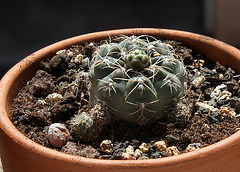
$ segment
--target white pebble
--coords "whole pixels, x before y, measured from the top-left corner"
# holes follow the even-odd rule
[[[224,75],[220,73],[219,75],[219,79],[224,79]]]
[[[176,146],[170,146],[172,147],[168,147],[166,150],[167,155],[170,156],[175,156],[180,154],[180,153]]]
[[[80,54],[76,55],[78,56],[72,58],[71,61],[72,62],[76,64],[81,64],[84,57],[84,55]]]
[[[134,153],[134,156],[136,159],[142,156],[143,152],[139,149],[136,149]]]
[[[197,102],[196,105],[197,106],[204,109],[207,109],[214,112],[219,111],[217,110],[219,109],[215,108],[214,107],[202,102]]]
[[[82,65],[85,66],[89,66],[90,62],[90,59],[86,57],[86,59],[85,57],[82,61]]]
[[[201,143],[191,143],[193,144],[189,144],[186,149],[186,152],[189,152],[200,149]]]
[[[222,91],[221,94],[220,94],[218,99],[223,100],[228,100],[232,95],[232,93],[228,91]]]
[[[55,53],[58,55],[62,54],[66,52],[66,49],[62,49],[64,50],[60,50],[57,52]]]
[[[196,68],[198,69],[199,68],[203,66],[205,62],[205,61],[201,59],[198,59],[194,60],[192,65]]]
[[[66,126],[60,123],[53,123],[55,124],[51,124],[48,130],[48,137],[51,144],[55,147],[60,148],[66,144],[66,143],[70,138],[70,134],[69,130],[65,127]]]
[[[222,91],[220,91],[228,87],[226,86],[228,85],[222,84],[220,85],[218,85],[213,91],[210,96],[212,98],[219,98],[219,96],[221,96]]]
[[[70,51],[66,54],[71,57],[74,55],[72,51]]]
[[[46,101],[49,102],[56,102],[62,99],[63,97],[61,94],[57,93],[53,93],[49,94],[46,98]]]
[[[137,158],[134,157],[134,153],[133,153],[126,152],[122,154],[122,160],[134,160]]]
[[[129,145],[126,149],[126,152],[130,153],[134,153],[134,149],[133,146]]]
[[[139,147],[140,150],[145,153],[149,151],[149,148],[148,148],[146,143],[142,143]]]
[[[233,109],[226,106],[222,106],[220,109],[221,114],[223,117],[232,118],[236,118],[237,116],[237,114]]]
[[[155,142],[155,144],[157,148],[155,148],[159,151],[166,151],[167,147],[165,142],[163,141],[159,141]]]
[[[88,46],[94,46],[94,43],[92,42],[88,44],[90,45]]]
[[[230,110],[229,114],[231,118],[235,118],[237,115],[237,114],[234,110]]]
[[[107,153],[112,153],[113,151],[113,145],[111,141],[112,140],[103,140],[101,144],[100,145],[101,151]]]
[[[132,160],[137,159],[135,158],[139,155],[136,154],[135,156],[134,148],[130,145],[126,148],[126,153],[125,151],[122,155],[122,159],[127,160]]]
[[[199,76],[201,77],[197,77],[194,81],[193,79],[192,84],[195,88],[197,88],[205,81],[205,77],[203,76]]]
[[[42,106],[44,106],[46,103],[46,101],[39,99],[36,104]]]
[[[205,123],[204,122],[203,126],[208,129],[210,129],[209,125]]]

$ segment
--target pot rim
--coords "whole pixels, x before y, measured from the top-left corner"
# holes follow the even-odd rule
[[[151,33],[151,35],[158,35],[162,38],[169,38],[177,40],[181,39],[188,40],[190,39],[194,42],[200,42],[204,43],[208,46],[212,46],[220,48],[224,48],[226,53],[236,57],[239,62],[240,60],[240,51],[232,46],[215,39],[205,36],[188,32],[168,29],[146,28],[133,28],[129,29],[124,29],[105,31],[91,33],[73,37],[53,44],[39,50],[23,59],[8,71],[0,81],[0,121],[1,134],[5,133],[13,140],[23,147],[43,156],[53,159],[58,159],[64,161],[71,162],[88,166],[101,167],[105,166],[109,167],[116,167],[121,165],[121,168],[130,168],[156,166],[156,167],[167,166],[192,160],[215,154],[236,146],[239,141],[240,143],[240,130],[225,139],[213,144],[195,151],[186,153],[176,156],[145,160],[113,160],[93,159],[77,156],[66,154],[40,145],[29,139],[17,130],[8,117],[8,111],[9,113],[8,104],[12,101],[7,99],[9,99],[10,86],[26,66],[41,58],[43,55],[45,56],[50,53],[54,53],[71,45],[85,42],[84,40],[92,41],[97,40],[111,36],[123,34],[127,35],[131,34],[136,35]],[[192,48],[191,45],[188,46]],[[238,68],[238,72],[240,72]]]

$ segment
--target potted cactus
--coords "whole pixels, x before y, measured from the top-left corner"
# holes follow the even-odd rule
[[[166,118],[169,113],[169,107],[180,100],[184,94],[186,70],[181,58],[175,55],[173,48],[158,39],[170,39],[183,42],[191,48],[204,54],[209,58],[224,65],[229,66],[239,72],[240,56],[240,51],[233,47],[211,38],[186,32],[161,29],[124,29],[88,34],[68,39],[49,46],[34,53],[13,67],[1,80],[0,90],[1,96],[0,102],[1,152],[4,171],[138,171],[157,171],[161,170],[168,171],[214,171],[236,171],[240,170],[239,159],[240,136],[238,132],[223,140],[212,145],[190,152],[175,156],[161,158],[129,161],[130,160],[104,160],[88,158],[66,154],[40,145],[29,139],[17,130],[9,118],[9,112],[14,98],[27,81],[34,76],[42,61],[52,58],[52,67],[52,72],[59,70],[58,65],[53,64],[60,64],[59,58],[54,53],[67,53],[59,50],[67,49],[74,45],[101,41],[109,37],[118,36],[119,41],[115,42],[102,43],[95,48],[90,62],[89,73],[80,72],[76,77],[83,77],[90,92],[89,98],[93,105],[85,111],[81,111],[73,117],[69,118],[68,124],[74,136],[86,141],[94,141],[104,129],[105,125],[110,123],[112,119],[103,112],[109,112],[116,121],[126,121],[129,125],[148,126],[153,124],[158,120]],[[54,89],[48,74],[42,71],[36,73],[43,78],[47,89],[40,89],[36,84],[29,90],[31,94],[43,94],[56,112],[54,102],[60,101],[71,100],[72,96],[62,97],[58,94],[50,94]],[[64,125],[56,123],[48,128],[49,140],[56,147],[62,147],[70,139],[69,132]],[[50,122],[44,118],[38,119],[34,113],[26,115],[32,122],[41,121],[45,126]],[[108,153],[112,152],[110,140],[106,140],[101,143],[101,148]],[[160,149],[166,149],[166,145],[160,141],[155,144]],[[55,115],[54,119],[60,121],[67,116]],[[178,154],[176,149],[171,148],[170,154]],[[36,102],[44,107],[43,100]],[[56,132],[60,133],[59,137],[54,137]],[[74,105],[66,107],[74,110]],[[141,154],[140,150],[135,154]],[[131,147],[126,148],[131,151]]]

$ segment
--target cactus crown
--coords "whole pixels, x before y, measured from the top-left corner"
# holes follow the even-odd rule
[[[184,88],[184,83],[185,69],[183,63],[177,59],[173,49],[169,44],[162,43],[161,41],[151,36],[145,35],[140,36],[123,36],[118,43],[107,43],[99,46],[94,53],[92,58],[90,71],[91,91],[91,102],[102,101],[112,110],[115,118],[126,121],[135,123],[144,124],[154,121],[158,118],[164,118],[163,110],[168,106],[176,99],[182,96]]]

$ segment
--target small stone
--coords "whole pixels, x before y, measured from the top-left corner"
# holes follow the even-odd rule
[[[216,87],[215,88],[213,91],[210,96],[212,98],[217,98],[217,99],[221,96],[222,90],[227,88],[227,85],[223,84],[219,85]]]
[[[231,118],[235,118],[237,114],[234,110],[228,107],[224,106],[220,108],[220,111],[222,115],[225,119],[227,117]]]
[[[94,46],[94,43],[92,42],[90,42],[88,46]]]
[[[230,110],[228,109],[230,108],[223,106],[225,107],[221,107],[220,112],[223,114],[228,114]]]
[[[73,63],[77,64],[81,64],[83,60],[84,56],[85,55],[79,54],[77,56],[72,58],[71,61]]]
[[[136,149],[134,153],[134,157],[137,159],[142,156],[143,152],[139,149]]]
[[[74,55],[72,51],[70,51],[66,54],[71,57]]]
[[[125,160],[132,160],[136,159],[134,149],[130,144],[126,149],[126,153],[125,151],[122,155],[122,159]]]
[[[90,59],[87,57],[83,59],[82,62],[82,66],[84,67],[88,67],[90,64]]]
[[[130,145],[126,148],[126,152],[131,153],[135,152],[134,151],[134,148]]]
[[[194,67],[198,69],[199,68],[203,66],[205,62],[204,60],[200,59],[195,59],[192,64]]]
[[[49,94],[46,98],[46,101],[49,102],[53,103],[58,101],[62,99],[63,97],[61,94],[57,93],[53,93]]]
[[[106,153],[110,153],[109,154],[113,152],[113,145],[111,141],[109,140],[103,140],[101,144],[100,145],[101,151]]]
[[[70,133],[68,129],[66,128],[64,124],[58,123],[53,123],[55,124],[51,124],[48,130],[48,137],[51,144],[55,147],[60,148],[66,144],[66,143],[70,138]]]
[[[177,148],[176,146],[170,146],[172,147],[168,147],[166,150],[167,155],[170,156],[175,156],[180,154],[180,153]]]
[[[122,160],[134,160],[137,158],[134,157],[134,153],[130,153],[126,152],[122,154]]]
[[[232,95],[233,94],[228,91],[222,91],[218,99],[221,100],[228,100]]]
[[[193,79],[192,84],[195,88],[197,88],[205,81],[205,77],[203,76],[199,76],[201,77],[197,77],[194,81]]]
[[[189,152],[200,149],[201,145],[201,143],[191,143],[193,144],[189,144],[186,149],[186,152]]]
[[[39,99],[36,104],[38,106],[42,106],[46,105],[46,101]]]
[[[145,153],[149,151],[149,149],[146,143],[142,143],[139,147],[140,150]]]
[[[224,79],[224,75],[220,73],[219,75],[219,79]]]
[[[219,109],[215,108],[214,107],[202,102],[197,102],[196,105],[197,106],[200,108],[210,110],[208,111],[213,111],[214,112],[219,111],[217,110]]]
[[[60,50],[57,52],[55,53],[58,55],[66,53],[67,50],[65,49],[61,50]]]
[[[236,128],[236,131],[239,131],[240,129],[240,128]]]
[[[205,123],[204,122],[203,126],[208,129],[210,129],[209,125]]]
[[[157,141],[156,143],[155,141],[156,149],[161,152],[162,151],[166,151],[167,147],[165,142],[163,141]]]

